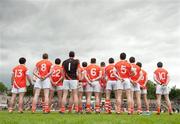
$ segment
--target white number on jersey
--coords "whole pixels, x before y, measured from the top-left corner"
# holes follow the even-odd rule
[[[61,70],[59,69],[55,70],[54,69],[52,76],[55,77],[60,77],[60,74]]]
[[[41,67],[41,71],[46,71],[46,64],[42,64]]]
[[[111,69],[110,72],[110,77],[113,78],[115,77],[114,73],[114,69]]]
[[[161,72],[163,73],[158,73],[159,75],[159,79],[161,80],[165,80],[166,79],[166,75],[165,72]]]
[[[90,72],[92,76],[96,76],[96,68],[92,68]]]
[[[19,70],[15,70],[15,77],[22,77],[22,69],[17,69]]]
[[[68,63],[68,71],[72,70],[71,69],[71,63]]]
[[[126,74],[126,66],[122,65],[121,68],[121,72],[122,74]]]

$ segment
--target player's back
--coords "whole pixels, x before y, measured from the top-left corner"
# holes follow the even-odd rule
[[[105,68],[107,67],[100,67],[101,69],[102,76],[101,77],[99,81],[99,82],[102,87],[106,85],[107,81],[106,83],[106,77]]]
[[[47,59],[42,59],[44,60],[40,60],[39,63],[38,61],[36,65],[39,75],[42,77],[46,76],[50,71],[52,65],[51,61]]]
[[[137,65],[133,63],[132,62],[131,66],[134,73],[134,75],[129,78],[134,81],[138,80],[139,76],[140,76],[141,68]]]
[[[125,78],[130,78],[131,72],[131,67],[130,62],[129,64],[126,60],[122,60],[120,61],[115,64],[115,67],[120,77],[124,79]]]
[[[79,60],[70,58],[66,60],[65,60],[62,65],[64,69],[65,77],[65,78],[71,80],[69,79],[76,80],[77,80],[78,76],[77,78],[77,70],[79,66]]]
[[[26,75],[28,70],[26,66],[24,65],[19,65],[13,68],[14,82],[15,83],[20,87],[26,87]],[[16,85],[15,87],[17,88]]]
[[[112,80],[113,81],[117,80],[117,79],[114,74],[114,70],[115,66],[114,64],[108,64],[110,65],[106,66],[105,71],[106,75],[108,79],[108,80]]]
[[[86,69],[87,73],[87,74],[91,80],[97,78],[100,74],[100,70],[101,70],[99,66],[94,64],[90,64],[89,67],[88,65]]]
[[[141,69],[143,75],[141,79],[138,83],[139,83],[141,87],[144,86],[145,82],[146,84],[147,78],[147,72],[145,70]]]
[[[157,68],[154,73],[156,75],[156,79],[163,84],[165,84],[167,81],[168,75],[168,71],[166,69],[162,68]]]
[[[63,67],[62,69],[62,66],[58,65],[54,65],[52,71],[53,69],[53,72],[51,76],[51,79],[55,82],[59,80],[59,78],[61,78],[63,76],[62,71]]]

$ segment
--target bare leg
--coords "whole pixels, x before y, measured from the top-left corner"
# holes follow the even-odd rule
[[[86,106],[86,112],[89,113],[91,112],[91,96],[92,92],[86,92],[87,99]]]
[[[12,95],[9,106],[9,112],[11,113],[13,111],[13,107],[15,103],[16,98],[16,94],[14,93],[12,93]]]
[[[36,110],[36,106],[39,96],[41,89],[38,89],[38,88],[33,91],[35,91],[32,103],[32,112],[34,113]]]
[[[58,97],[58,101],[59,109],[59,111],[62,104],[62,99],[63,91],[62,90],[58,90],[57,93]]]
[[[63,90],[63,96],[62,100],[61,113],[64,113],[65,111],[65,107],[67,100],[68,90]]]
[[[166,102],[168,106],[168,110],[171,115],[172,113],[172,108],[171,104],[168,93],[167,95],[164,95]]]
[[[23,102],[24,94],[26,93],[19,93],[19,105],[18,110],[21,114],[23,111]]]
[[[126,90],[126,94],[128,105],[128,111],[129,115],[131,113],[131,109],[132,105],[131,107],[132,103],[131,90],[129,89]]]
[[[142,113],[141,100],[141,93],[139,91],[135,91],[136,98],[137,100],[138,110],[138,114],[141,114]]]
[[[157,103],[157,114],[160,114],[161,101],[161,95],[159,94],[156,95],[157,99],[156,101]]]
[[[143,94],[143,96],[145,103],[146,107],[146,111],[149,112],[149,104],[147,98],[147,94]]]
[[[121,110],[121,103],[122,97],[121,99],[122,95],[122,90],[116,90],[115,92],[116,102],[117,110],[116,108],[116,113],[119,114],[120,114]]]
[[[96,98],[95,106],[95,110],[98,114],[100,111],[100,96],[99,98],[100,93],[98,92],[93,93],[95,94],[95,100]]]

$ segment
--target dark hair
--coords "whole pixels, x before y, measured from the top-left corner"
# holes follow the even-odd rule
[[[100,63],[101,67],[105,67],[105,62],[102,62]]]
[[[75,52],[74,51],[70,51],[69,53],[69,57],[75,57]]]
[[[109,58],[109,62],[110,64],[114,63],[114,59],[113,58]]]
[[[157,65],[157,67],[161,68],[162,66],[163,68],[163,63],[162,62],[158,62]]]
[[[61,63],[61,59],[57,58],[55,60],[55,64],[59,64],[58,65]]]
[[[91,63],[96,63],[96,58],[91,58]]]
[[[19,63],[21,64],[25,64],[26,63],[26,59],[24,57],[20,57],[22,58],[19,58]]]
[[[135,64],[141,68],[142,67],[142,63],[140,62],[138,62]]]
[[[82,67],[87,67],[87,62],[82,62]]]
[[[130,63],[135,63],[135,57],[130,57],[129,60]]]
[[[42,56],[43,59],[48,59],[48,54],[46,53],[45,52]]]
[[[124,52],[120,54],[120,58],[121,60],[125,60],[126,58],[126,52],[125,54]]]

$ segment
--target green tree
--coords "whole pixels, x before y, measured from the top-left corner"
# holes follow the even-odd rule
[[[7,87],[3,84],[5,83],[0,82],[0,92],[2,93],[6,91],[7,91]]]
[[[155,93],[156,89],[155,87],[155,83],[152,82],[154,81],[148,80],[147,85],[148,90],[146,91],[148,92],[147,97],[150,99],[155,99],[156,97]]]
[[[170,92],[169,96],[171,100],[180,100],[180,89],[176,89],[176,87],[173,87]]]

